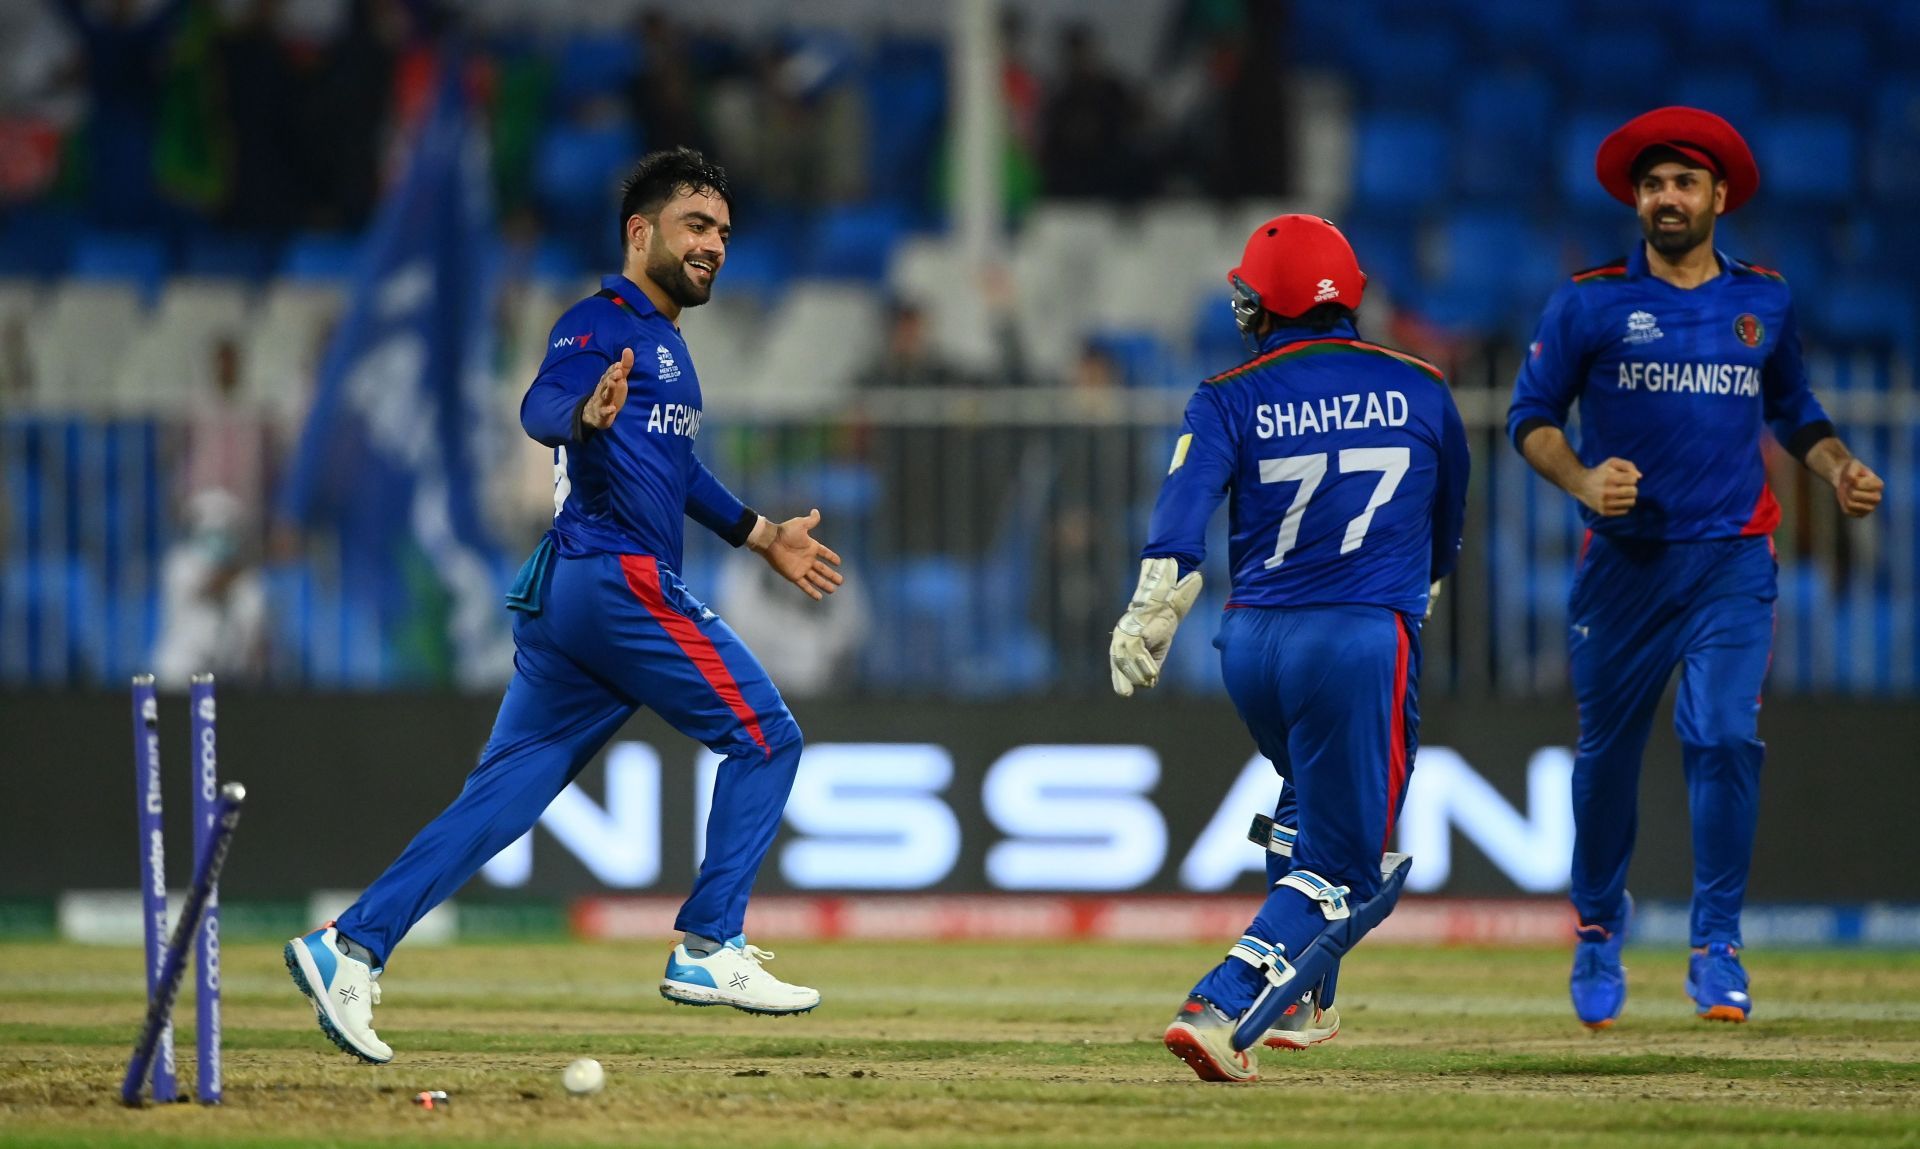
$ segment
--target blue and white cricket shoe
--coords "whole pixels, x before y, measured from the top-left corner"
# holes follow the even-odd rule
[[[288,942],[283,951],[286,966],[294,981],[314,1006],[319,1027],[337,1047],[369,1063],[382,1064],[392,1060],[393,1050],[379,1039],[372,1026],[372,1008],[382,1000],[376,970],[348,955],[336,929],[331,924]]]
[[[821,994],[815,989],[785,983],[766,971],[763,963],[773,960],[776,954],[747,943],[744,935],[736,936],[708,957],[691,956],[682,943],[672,949],[658,990],[664,998],[677,1003],[696,1006],[725,1005],[751,1013],[774,1015],[805,1013],[818,1006]]]
[[[1696,1002],[1697,1014],[1701,1019],[1744,1023],[1754,1007],[1749,992],[1748,976],[1739,959],[1737,949],[1728,943],[1717,942],[1691,954],[1685,990]]]
[[[1261,1043],[1268,1048],[1299,1051],[1333,1039],[1339,1033],[1340,1021],[1337,1006],[1319,1007],[1315,992],[1310,991],[1304,995],[1266,1031]]]
[[[1621,928],[1611,932],[1598,925],[1580,925],[1576,927],[1577,942],[1569,985],[1572,1002],[1578,1019],[1589,1029],[1600,1030],[1610,1028],[1622,1012],[1627,995],[1627,984],[1620,954],[1634,905],[1629,894]]]

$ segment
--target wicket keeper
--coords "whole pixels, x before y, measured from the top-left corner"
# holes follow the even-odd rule
[[[773,955],[747,943],[742,929],[752,883],[779,826],[801,754],[801,731],[768,676],[740,638],[681,581],[683,516],[760,556],[816,601],[842,583],[838,556],[811,536],[819,511],[776,524],[747,507],[709,472],[694,452],[702,421],[701,385],[676,321],[683,309],[706,303],[725,260],[731,228],[729,184],[724,170],[684,147],[643,157],[625,185],[620,213],[625,267],[595,295],[568,309],[553,328],[544,362],[522,403],[521,421],[530,437],[555,450],[555,521],[513,588],[515,668],[487,745],[460,794],[338,920],[285,946],[287,966],[334,1044],[371,1063],[393,1057],[371,1026],[379,973],[412,926],[533,825],[552,801],[639,707],[649,706],[679,730],[725,756],[716,776],[703,864],[675,925],[684,935],[670,953],[659,991],[672,1001],[770,1014],[804,1013],[819,1004],[818,991],[782,982],[763,967]]]
[[[1695,871],[1688,990],[1702,1019],[1744,1022],[1754,1008],[1741,958],[1740,914],[1754,841],[1763,750],[1756,724],[1771,649],[1777,569],[1770,535],[1781,518],[1763,468],[1762,439],[1767,427],[1786,450],[1832,486],[1846,515],[1867,516],[1882,500],[1883,481],[1847,450],[1808,384],[1789,288],[1781,274],[1715,250],[1715,220],[1750,200],[1760,184],[1757,165],[1741,134],[1716,114],[1669,106],[1636,117],[1605,139],[1596,155],[1597,178],[1611,195],[1636,210],[1644,239],[1627,258],[1577,273],[1550,298],[1517,380],[1508,418],[1511,440],[1535,470],[1579,500],[1588,530],[1571,592],[1569,644],[1580,731],[1573,784],[1575,840],[1570,879],[1578,936],[1569,987],[1576,1015],[1589,1028],[1607,1028],[1619,1017],[1627,992],[1619,955],[1632,915],[1626,880],[1636,831],[1638,779],[1653,712],[1676,666],[1681,668],[1676,718],[1689,794]],[[1577,449],[1563,430],[1575,401],[1581,406]]]
[[[1338,1031],[1332,991],[1339,958],[1392,910],[1408,871],[1404,855],[1385,855],[1417,748],[1420,629],[1438,582],[1454,568],[1460,542],[1470,461],[1462,422],[1440,370],[1415,357],[1359,339],[1354,320],[1366,285],[1351,247],[1332,223],[1310,216],[1288,214],[1256,228],[1229,279],[1236,320],[1255,357],[1201,385],[1192,399],[1154,510],[1137,588],[1111,639],[1112,686],[1122,697],[1155,684],[1176,628],[1199,595],[1207,522],[1229,494],[1231,591],[1217,639],[1227,691],[1259,747],[1285,780],[1268,861],[1269,895],[1243,936],[1190,993],[1164,1034],[1165,1045],[1206,1081],[1257,1080],[1255,1044],[1302,1049]]]

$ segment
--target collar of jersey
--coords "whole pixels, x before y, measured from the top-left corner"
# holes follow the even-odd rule
[[[1341,320],[1324,332],[1307,325],[1287,325],[1274,328],[1261,338],[1259,353],[1264,354],[1289,344],[1318,339],[1358,339],[1356,325],[1351,320]]]
[[[1629,278],[1653,278],[1646,254],[1646,245],[1644,240],[1632,246],[1627,262],[1627,273]],[[1713,251],[1721,270],[1719,275],[1699,286],[1705,287],[1734,274],[1739,265],[1716,247]],[[1698,290],[1694,289],[1675,288],[1675,290]]]
[[[635,284],[624,275],[616,274],[603,277],[601,281],[603,288],[612,291],[628,304],[642,318],[658,315],[658,310],[647,295]]]

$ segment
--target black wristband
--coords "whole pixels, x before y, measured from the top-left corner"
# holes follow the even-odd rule
[[[587,396],[583,397],[575,408],[572,421],[572,439],[577,442],[585,443],[590,435],[599,429],[584,423],[584,411],[592,396],[591,391]]]
[[[1515,448],[1523,453],[1522,446],[1530,434],[1535,430],[1542,427],[1558,427],[1553,421],[1547,418],[1539,416],[1535,416],[1522,421],[1515,430],[1512,439]]]
[[[1797,460],[1804,462],[1807,454],[1816,444],[1826,438],[1835,436],[1836,432],[1833,423],[1827,420],[1819,420],[1800,427],[1794,432],[1783,446],[1788,453]]]
[[[737,548],[745,544],[760,518],[759,513],[748,506],[743,511],[739,519],[725,532],[720,535],[731,546]]]

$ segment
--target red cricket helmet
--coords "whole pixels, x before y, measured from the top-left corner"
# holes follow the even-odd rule
[[[1295,214],[1276,217],[1259,226],[1248,239],[1240,263],[1226,276],[1235,293],[1234,310],[1243,330],[1250,328],[1262,309],[1283,316],[1300,316],[1319,304],[1338,303],[1357,311],[1361,303],[1366,281],[1349,242],[1330,221],[1311,215]]]

